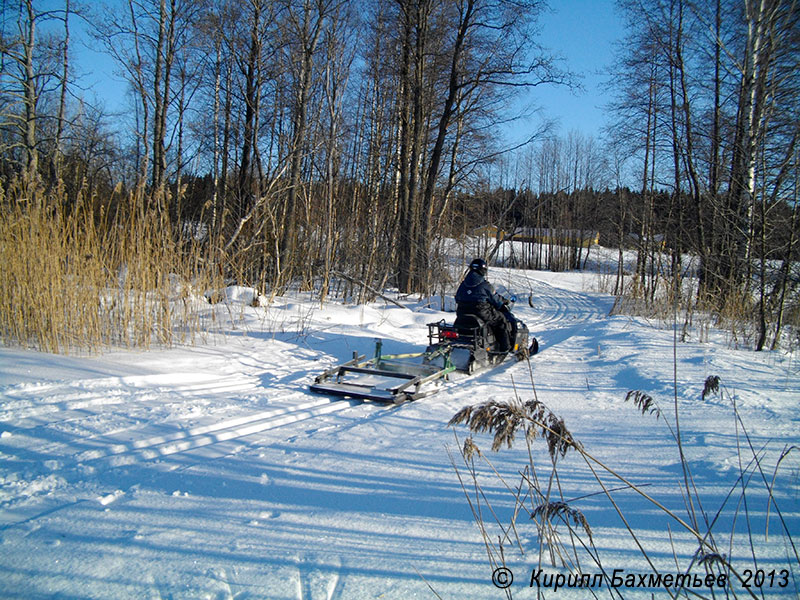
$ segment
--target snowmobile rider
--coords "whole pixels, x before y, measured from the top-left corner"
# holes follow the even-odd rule
[[[457,305],[457,316],[468,315],[478,317],[489,325],[494,333],[497,345],[496,352],[501,353],[508,352],[511,348],[511,336],[513,332],[514,319],[508,307],[508,301],[495,292],[494,287],[485,279],[488,271],[486,262],[480,258],[476,258],[469,264],[469,271],[456,292],[455,298]]]

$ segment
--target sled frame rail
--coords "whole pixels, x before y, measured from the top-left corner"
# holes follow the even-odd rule
[[[382,340],[378,339],[376,343],[375,356],[368,359],[363,355],[354,354],[352,360],[330,368],[316,377],[310,388],[312,392],[362,399],[388,404],[397,404],[418,399],[436,393],[437,389],[424,389],[425,384],[444,378],[457,369],[449,359],[450,348],[445,345],[426,352],[386,355],[382,354]],[[443,357],[444,366],[438,366],[430,362],[439,357]],[[423,359],[423,363],[411,363],[408,359]],[[356,375],[354,379],[347,379],[349,375]],[[389,386],[380,386],[381,380]]]

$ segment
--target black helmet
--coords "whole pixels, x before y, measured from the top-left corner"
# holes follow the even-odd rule
[[[476,258],[470,263],[469,267],[470,271],[474,271],[481,275],[485,277],[488,271],[487,267],[487,263],[481,258]]]

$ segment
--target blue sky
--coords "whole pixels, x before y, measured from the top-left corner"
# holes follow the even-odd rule
[[[527,100],[540,107],[545,115],[559,120],[562,136],[574,130],[584,134],[599,137],[604,122],[603,105],[610,100],[601,87],[606,78],[601,72],[612,63],[614,52],[614,43],[624,35],[623,23],[612,0],[551,0],[551,10],[541,16],[541,44],[564,58],[564,66],[580,74],[585,90],[578,95],[562,87],[549,85],[536,87],[529,92]]]

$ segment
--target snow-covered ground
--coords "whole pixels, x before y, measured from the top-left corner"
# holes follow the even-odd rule
[[[226,336],[209,336],[207,344],[144,353],[113,351],[98,357],[64,357],[0,347],[0,597],[5,598],[220,598],[314,599],[503,598],[507,594],[494,585],[486,551],[450,457],[458,458],[458,443],[447,421],[463,406],[491,399],[532,398],[531,372],[525,361],[449,382],[434,396],[395,407],[317,396],[307,390],[315,374],[360,352],[371,352],[376,337],[384,339],[384,352],[420,350],[426,343],[426,323],[453,316],[419,304],[320,305],[304,297],[279,298],[269,307],[252,308],[233,294],[229,314],[237,319]],[[800,451],[791,452],[775,475],[774,495],[781,513],[770,507],[769,535],[764,535],[768,504],[760,474],[749,471],[745,496],[737,479],[755,447],[770,483],[781,450],[800,443],[800,361],[792,354],[731,349],[722,334],[674,345],[672,328],[637,318],[608,315],[613,299],[599,292],[590,275],[493,269],[489,278],[521,295],[515,311],[542,344],[531,364],[536,397],[561,417],[584,449],[686,520],[687,512],[678,488],[683,476],[679,454],[665,423],[674,424],[674,404],[679,406],[683,447],[703,509],[712,518],[724,507],[712,531],[739,573],[761,569],[767,579],[754,595],[797,596],[797,562],[785,530],[800,540]],[[558,465],[562,496],[586,516],[609,577],[615,568],[636,576],[651,572],[616,510],[580,457],[571,452]],[[662,571],[680,573],[698,546],[674,521],[636,493],[624,489],[611,493],[631,529]],[[517,525],[524,551],[507,546],[506,563],[513,572],[512,597],[591,597],[590,590],[530,588],[531,575],[541,567],[540,585],[566,571],[539,561],[534,523],[523,519]],[[523,443],[490,456],[500,472],[516,482],[529,457]],[[488,474],[483,485],[501,520],[509,519],[514,496]],[[600,597],[665,597],[664,590],[597,587],[591,590]],[[654,397],[662,416],[642,415],[625,397],[633,389]],[[726,393],[700,399],[708,376],[719,376]],[[534,439],[534,461],[549,472],[547,449]],[[736,422],[730,401],[734,398],[750,441]],[[785,565],[794,565],[786,587],[780,586]],[[476,443],[488,452],[489,437],[476,435]],[[603,474],[609,488],[621,484]],[[468,432],[457,426],[460,441]]]

